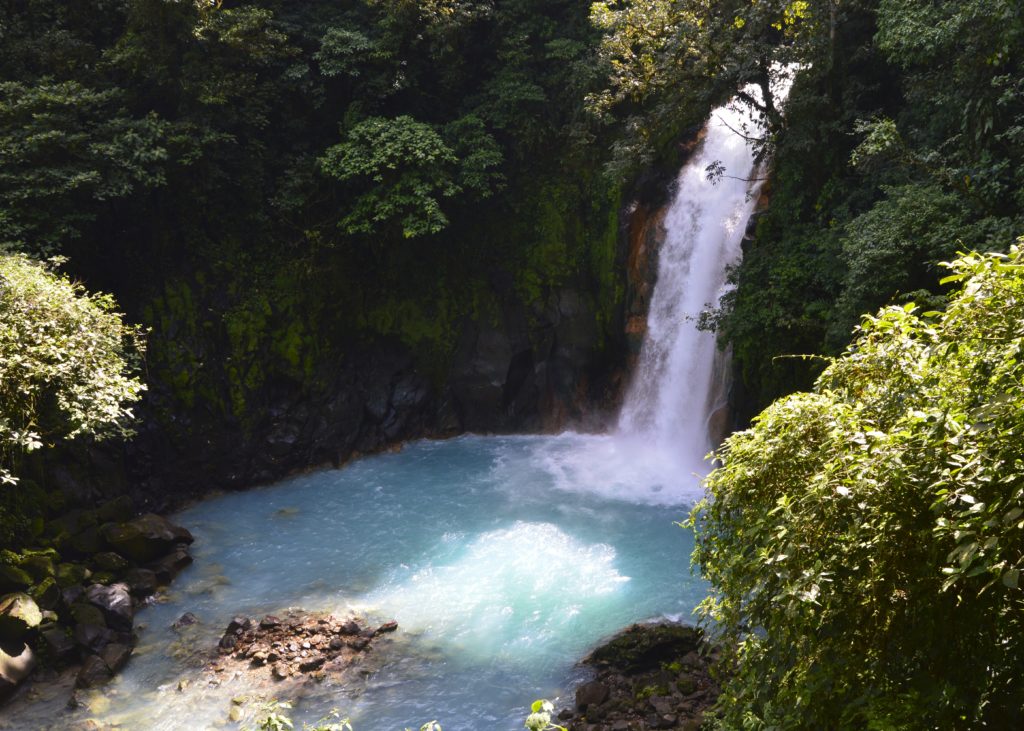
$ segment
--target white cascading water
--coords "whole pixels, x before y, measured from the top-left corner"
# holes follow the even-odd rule
[[[726,287],[726,268],[739,257],[741,238],[756,201],[758,170],[749,144],[738,132],[749,119],[745,109],[734,103],[713,111],[698,151],[678,175],[674,197],[665,217],[665,237],[658,253],[657,281],[649,307],[647,330],[633,378],[620,415],[618,429],[621,435],[675,450],[689,450],[689,464],[699,469],[705,455],[713,446],[708,429],[708,417],[722,405],[724,382],[715,371],[717,346],[714,333],[698,329],[697,322],[702,312],[716,306]],[[726,173],[715,182],[707,180],[707,167],[714,162],[723,165]]]
[[[727,288],[727,267],[739,258],[741,240],[759,194],[761,171],[747,139],[758,127],[748,106],[733,102],[713,111],[696,152],[679,174],[664,224],[664,238],[658,253],[657,278],[649,308],[646,334],[615,432],[604,436],[564,434],[562,440],[545,443],[540,456],[562,490],[594,492],[607,498],[664,505],[687,503],[702,496],[701,480],[710,467],[704,457],[715,447],[722,428],[709,429],[712,417],[723,412],[729,383],[725,369],[728,359],[718,350],[715,333],[697,329],[701,313],[716,305]],[[777,103],[787,96],[792,74],[783,72],[774,92]],[[707,178],[710,164],[724,172],[713,182]],[[761,97],[757,86],[744,90],[753,98]]]

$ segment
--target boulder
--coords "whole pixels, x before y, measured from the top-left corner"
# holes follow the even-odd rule
[[[23,645],[9,654],[0,649],[0,700],[6,699],[17,687],[21,683],[30,675],[36,664],[36,659],[32,649],[26,645]]]
[[[71,616],[76,624],[83,624],[101,626],[106,626],[105,616],[101,609],[83,601],[71,604],[70,609]]]
[[[159,583],[168,583],[184,568],[192,563],[193,559],[186,549],[182,545],[177,545],[171,552],[148,565],[148,568],[154,572]]]
[[[101,523],[122,523],[131,520],[135,513],[134,505],[130,497],[123,495],[106,502],[96,510],[96,515]]]
[[[21,591],[28,588],[32,583],[32,578],[28,572],[17,566],[6,564],[0,564],[0,592],[4,593]]]
[[[104,524],[99,530],[105,542],[116,552],[133,562],[142,564],[152,561],[171,552],[177,543],[191,543],[193,539],[190,533],[185,529],[175,525],[161,516],[149,513],[122,524],[110,523]]]
[[[97,568],[102,571],[116,573],[124,570],[128,565],[127,560],[115,552],[102,552],[94,555],[93,560]]]
[[[132,648],[128,645],[117,642],[115,642],[106,646],[99,654],[111,671],[115,673],[122,669],[127,663],[132,653]]]
[[[129,587],[132,594],[142,597],[148,596],[156,592],[158,585],[158,581],[155,572],[149,569],[139,568],[131,569],[125,574],[125,582]]]
[[[171,626],[172,629],[179,630],[185,627],[194,625],[199,623],[198,619],[192,612],[185,612],[182,616],[177,619]]]
[[[53,624],[48,626],[40,632],[43,642],[43,646],[47,655],[59,664],[70,662],[77,658],[77,650],[76,645],[67,628],[59,624]]]
[[[84,596],[85,600],[102,611],[107,625],[115,630],[131,630],[133,622],[134,610],[130,594],[127,585],[119,583],[108,586],[93,584],[87,588]]]
[[[91,556],[103,549],[103,542],[98,528],[94,526],[90,526],[82,531],[73,535],[70,540],[70,547],[81,556]]]
[[[117,639],[116,634],[111,630],[101,625],[83,624],[77,624],[74,629],[73,636],[75,643],[90,653],[98,653],[109,644]]]
[[[51,550],[45,553],[35,553],[25,556],[20,563],[20,568],[29,573],[33,580],[38,582],[46,578],[55,576],[55,561],[56,553]]]
[[[0,598],[0,641],[5,647],[10,643],[16,643],[20,641],[31,631],[37,628],[42,620],[42,614],[37,604],[29,595],[22,593],[13,593]]]
[[[86,579],[87,571],[85,567],[78,564],[70,563],[60,563],[56,569],[56,580],[61,589],[66,588],[80,584]]]
[[[102,658],[96,655],[89,655],[85,660],[77,676],[75,684],[77,688],[90,688],[105,684],[111,679],[113,674],[110,669]]]
[[[575,697],[577,709],[582,712],[587,710],[589,707],[599,705],[605,702],[609,698],[610,690],[606,684],[596,680],[584,684],[579,687],[576,692]]]
[[[685,656],[699,647],[702,637],[701,631],[696,627],[668,622],[643,625],[633,625],[593,652],[586,662],[599,666],[613,666],[627,674],[634,674],[657,668],[664,662],[670,662]]]

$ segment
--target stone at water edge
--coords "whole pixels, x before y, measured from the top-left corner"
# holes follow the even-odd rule
[[[591,681],[580,686],[577,690],[575,696],[576,705],[579,710],[585,712],[591,706],[599,705],[603,703],[608,699],[610,692],[609,686],[599,681]]]
[[[112,673],[116,673],[126,665],[132,653],[132,648],[128,645],[114,642],[106,646],[99,654]]]
[[[24,679],[30,675],[36,664],[36,658],[31,648],[25,645],[18,654],[9,654],[0,649],[0,700],[4,699],[10,695]]]
[[[133,594],[140,597],[146,597],[155,593],[159,584],[155,572],[149,569],[141,568],[135,568],[125,572],[124,579]]]
[[[104,660],[100,657],[96,655],[89,655],[85,660],[77,675],[75,684],[77,688],[89,688],[98,686],[106,683],[112,678],[113,674]]]
[[[713,704],[718,694],[717,686],[709,674],[706,657],[698,650],[705,646],[699,629],[678,623],[663,622],[631,626],[606,642],[591,653],[583,662],[595,667],[597,678],[577,688],[577,703],[559,714],[559,720],[570,731],[635,731],[639,729],[674,731],[696,731],[701,726],[704,710]]]
[[[108,586],[93,584],[86,589],[85,600],[102,611],[107,625],[114,629],[130,631],[133,624],[134,610],[128,588],[125,584],[115,584]]]
[[[104,524],[100,529],[103,540],[116,552],[131,561],[138,563],[144,563],[155,560],[174,550],[176,544],[190,544],[193,540],[191,533],[182,527],[175,525],[161,516],[152,513],[148,513],[122,524],[110,523]]]
[[[13,593],[0,598],[0,643],[16,643],[23,639],[30,631],[36,629],[42,621],[42,614],[37,604],[29,595],[22,593]]]

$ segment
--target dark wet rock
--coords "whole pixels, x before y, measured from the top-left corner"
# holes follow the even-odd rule
[[[126,665],[132,653],[132,649],[130,645],[118,642],[114,642],[104,647],[99,654],[112,673],[116,673]]]
[[[626,673],[636,673],[648,671],[666,662],[680,661],[688,657],[700,647],[702,634],[697,627],[667,622],[647,625],[641,624],[631,626],[604,645],[595,650],[586,660],[587,664],[613,666]]]
[[[28,588],[32,585],[32,578],[28,572],[17,566],[5,564],[0,564],[0,593],[16,592],[24,590]]]
[[[101,626],[106,626],[106,620],[103,611],[99,608],[83,601],[72,604],[70,608],[70,613],[71,617],[76,624],[87,624]]]
[[[62,589],[62,601],[64,605],[71,607],[80,601],[80,600],[84,594],[84,587],[80,585],[77,585]]]
[[[598,648],[585,659],[584,663],[596,669],[596,677],[577,688],[575,708],[563,710],[558,716],[569,731],[631,731],[661,729],[676,731],[696,731],[700,727],[704,711],[717,699],[718,689],[709,674],[706,659],[708,652],[699,629],[668,622],[631,626]]]
[[[124,579],[132,594],[139,597],[145,597],[155,593],[159,585],[159,583],[155,572],[149,569],[141,568],[134,568],[127,571],[124,575]]]
[[[63,589],[81,584],[86,579],[87,569],[83,566],[79,564],[69,563],[60,563],[56,569],[56,579],[59,586]]]
[[[392,620],[381,625],[375,630],[374,634],[382,634],[396,631],[398,627],[397,621]]]
[[[96,511],[97,520],[101,523],[123,523],[129,521],[135,513],[135,508],[130,496],[123,495],[108,501],[99,507]]]
[[[235,616],[229,623],[225,631],[225,634],[240,634],[246,630],[251,629],[253,622],[250,618],[242,616]]]
[[[233,650],[238,644],[238,638],[235,634],[232,633],[223,635],[218,644],[219,648],[222,650]]]
[[[74,661],[77,657],[77,647],[67,627],[60,624],[52,624],[39,632],[46,652],[49,658],[59,665]]]
[[[93,584],[87,588],[84,596],[85,600],[102,611],[107,625],[116,630],[131,630],[133,622],[134,610],[130,594],[127,585],[120,583],[107,586]]]
[[[582,684],[577,690],[575,696],[576,708],[581,711],[586,711],[588,707],[600,705],[606,701],[610,693],[610,688],[605,684],[597,680]]]
[[[153,562],[148,565],[148,568],[153,571],[159,582],[165,584],[170,583],[177,574],[184,568],[191,564],[193,560],[187,549],[180,545],[176,545],[172,551]]]
[[[73,631],[73,638],[76,644],[91,653],[98,653],[109,644],[117,639],[116,633],[106,627],[101,625],[85,624],[77,624]]]
[[[199,619],[191,612],[186,612],[178,618],[171,626],[172,629],[179,630],[185,627],[191,626],[199,623]]]
[[[23,593],[13,593],[0,598],[0,642],[6,647],[8,643],[16,643],[22,640],[31,631],[37,628],[42,620],[42,615],[38,606],[31,596]]]
[[[85,659],[77,675],[75,684],[77,688],[90,688],[99,686],[108,682],[112,678],[113,674],[110,668],[102,658],[97,655],[89,655]]]
[[[270,615],[266,615],[260,622],[260,629],[269,629],[277,627],[281,624],[280,620],[276,616]]]
[[[34,581],[39,582],[46,578],[55,577],[55,559],[56,553],[51,550],[46,552],[32,553],[22,558],[20,564],[20,568],[28,573]]]
[[[114,573],[122,571],[127,568],[128,564],[127,560],[120,555],[114,552],[102,552],[95,555],[92,559],[99,570]]]
[[[54,578],[48,577],[42,580],[39,584],[33,587],[30,592],[39,607],[44,610],[54,610],[61,601],[61,591]]]
[[[104,546],[104,541],[97,526],[89,526],[80,532],[73,535],[70,540],[69,545],[70,549],[75,553],[81,556],[91,556],[103,550]]]
[[[192,536],[186,529],[175,525],[163,517],[150,512],[125,523],[107,523],[101,527],[100,532],[105,542],[115,551],[131,561],[141,564],[153,561],[173,551],[177,543],[192,543]]]

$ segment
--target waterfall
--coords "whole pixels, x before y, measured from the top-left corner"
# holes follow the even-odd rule
[[[727,266],[739,259],[741,239],[757,198],[759,170],[749,145],[739,131],[750,124],[746,111],[735,103],[713,111],[699,147],[679,174],[664,225],[665,237],[658,253],[657,278],[649,308],[646,335],[619,419],[618,432],[624,437],[685,453],[680,463],[700,473],[704,455],[714,446],[708,427],[709,417],[724,404],[726,383],[721,373],[723,359],[718,357],[715,333],[699,330],[697,320],[708,307],[714,307],[725,290]],[[713,182],[708,180],[707,167],[712,164],[724,166],[725,174]]]
[[[650,301],[646,332],[615,432],[602,435],[587,435],[568,432],[536,449],[535,460],[552,474],[556,488],[634,502],[669,505],[691,502],[703,494],[701,482],[709,467],[705,459],[721,436],[728,385],[728,353],[718,349],[715,333],[697,329],[701,314],[717,304],[727,287],[727,268],[739,258],[741,241],[758,195],[762,170],[747,140],[760,131],[747,106],[734,102],[713,111],[691,159],[679,173],[664,221],[664,237],[658,252],[657,278]],[[795,68],[783,73],[773,91],[777,104],[785,99]],[[708,179],[708,166],[723,173],[713,182]],[[758,99],[759,88],[750,85],[745,92]]]

